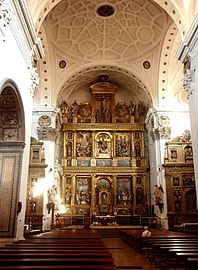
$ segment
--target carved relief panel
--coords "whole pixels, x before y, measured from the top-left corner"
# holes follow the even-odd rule
[[[111,158],[112,156],[112,145],[113,147],[112,139],[112,135],[110,133],[104,132],[100,132],[96,134],[95,139],[95,150],[96,148],[95,154],[96,158]]]
[[[131,205],[132,203],[132,193],[133,195],[132,186],[132,180],[130,176],[118,176],[117,179],[117,204],[120,205]]]
[[[76,180],[76,186],[75,203],[78,205],[90,205],[91,201],[91,178],[89,177],[77,177]]]

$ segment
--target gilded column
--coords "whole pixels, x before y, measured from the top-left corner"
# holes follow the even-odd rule
[[[75,204],[75,200],[76,186],[76,175],[72,175],[72,179],[71,190],[71,206],[74,206]]]

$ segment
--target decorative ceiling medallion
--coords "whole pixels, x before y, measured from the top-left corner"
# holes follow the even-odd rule
[[[143,66],[145,69],[149,69],[151,65],[149,61],[145,61],[143,62]]]
[[[114,14],[115,10],[112,6],[108,5],[104,5],[100,6],[97,10],[97,13],[99,16],[106,17],[112,16]]]
[[[50,117],[46,115],[42,115],[39,119],[38,122],[39,126],[47,128],[45,127],[48,127],[51,123],[51,118]]]
[[[61,60],[59,63],[59,67],[62,69],[64,69],[66,66],[66,61],[65,60]]]

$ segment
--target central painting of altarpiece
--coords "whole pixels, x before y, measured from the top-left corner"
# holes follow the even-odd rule
[[[90,86],[91,96],[91,102],[84,101],[79,104],[74,100],[72,104],[68,104],[65,100],[61,104],[63,135],[62,163],[63,167],[63,176],[61,180],[61,199],[66,209],[66,214],[87,215],[125,215],[132,216],[145,215],[147,202],[146,197],[146,174],[147,168],[145,152],[145,135],[144,126],[145,106],[139,101],[137,105],[131,100],[128,105],[124,102],[115,102],[116,88],[114,84],[107,82],[97,82]]]

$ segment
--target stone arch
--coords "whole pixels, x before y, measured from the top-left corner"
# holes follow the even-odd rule
[[[21,209],[19,200],[19,192],[22,164],[23,151],[25,144],[25,134],[24,111],[22,102],[18,87],[14,82],[10,80],[6,80],[0,84],[0,173],[1,177],[0,192],[0,236],[5,237],[15,237],[16,235],[17,214],[19,213]]]

